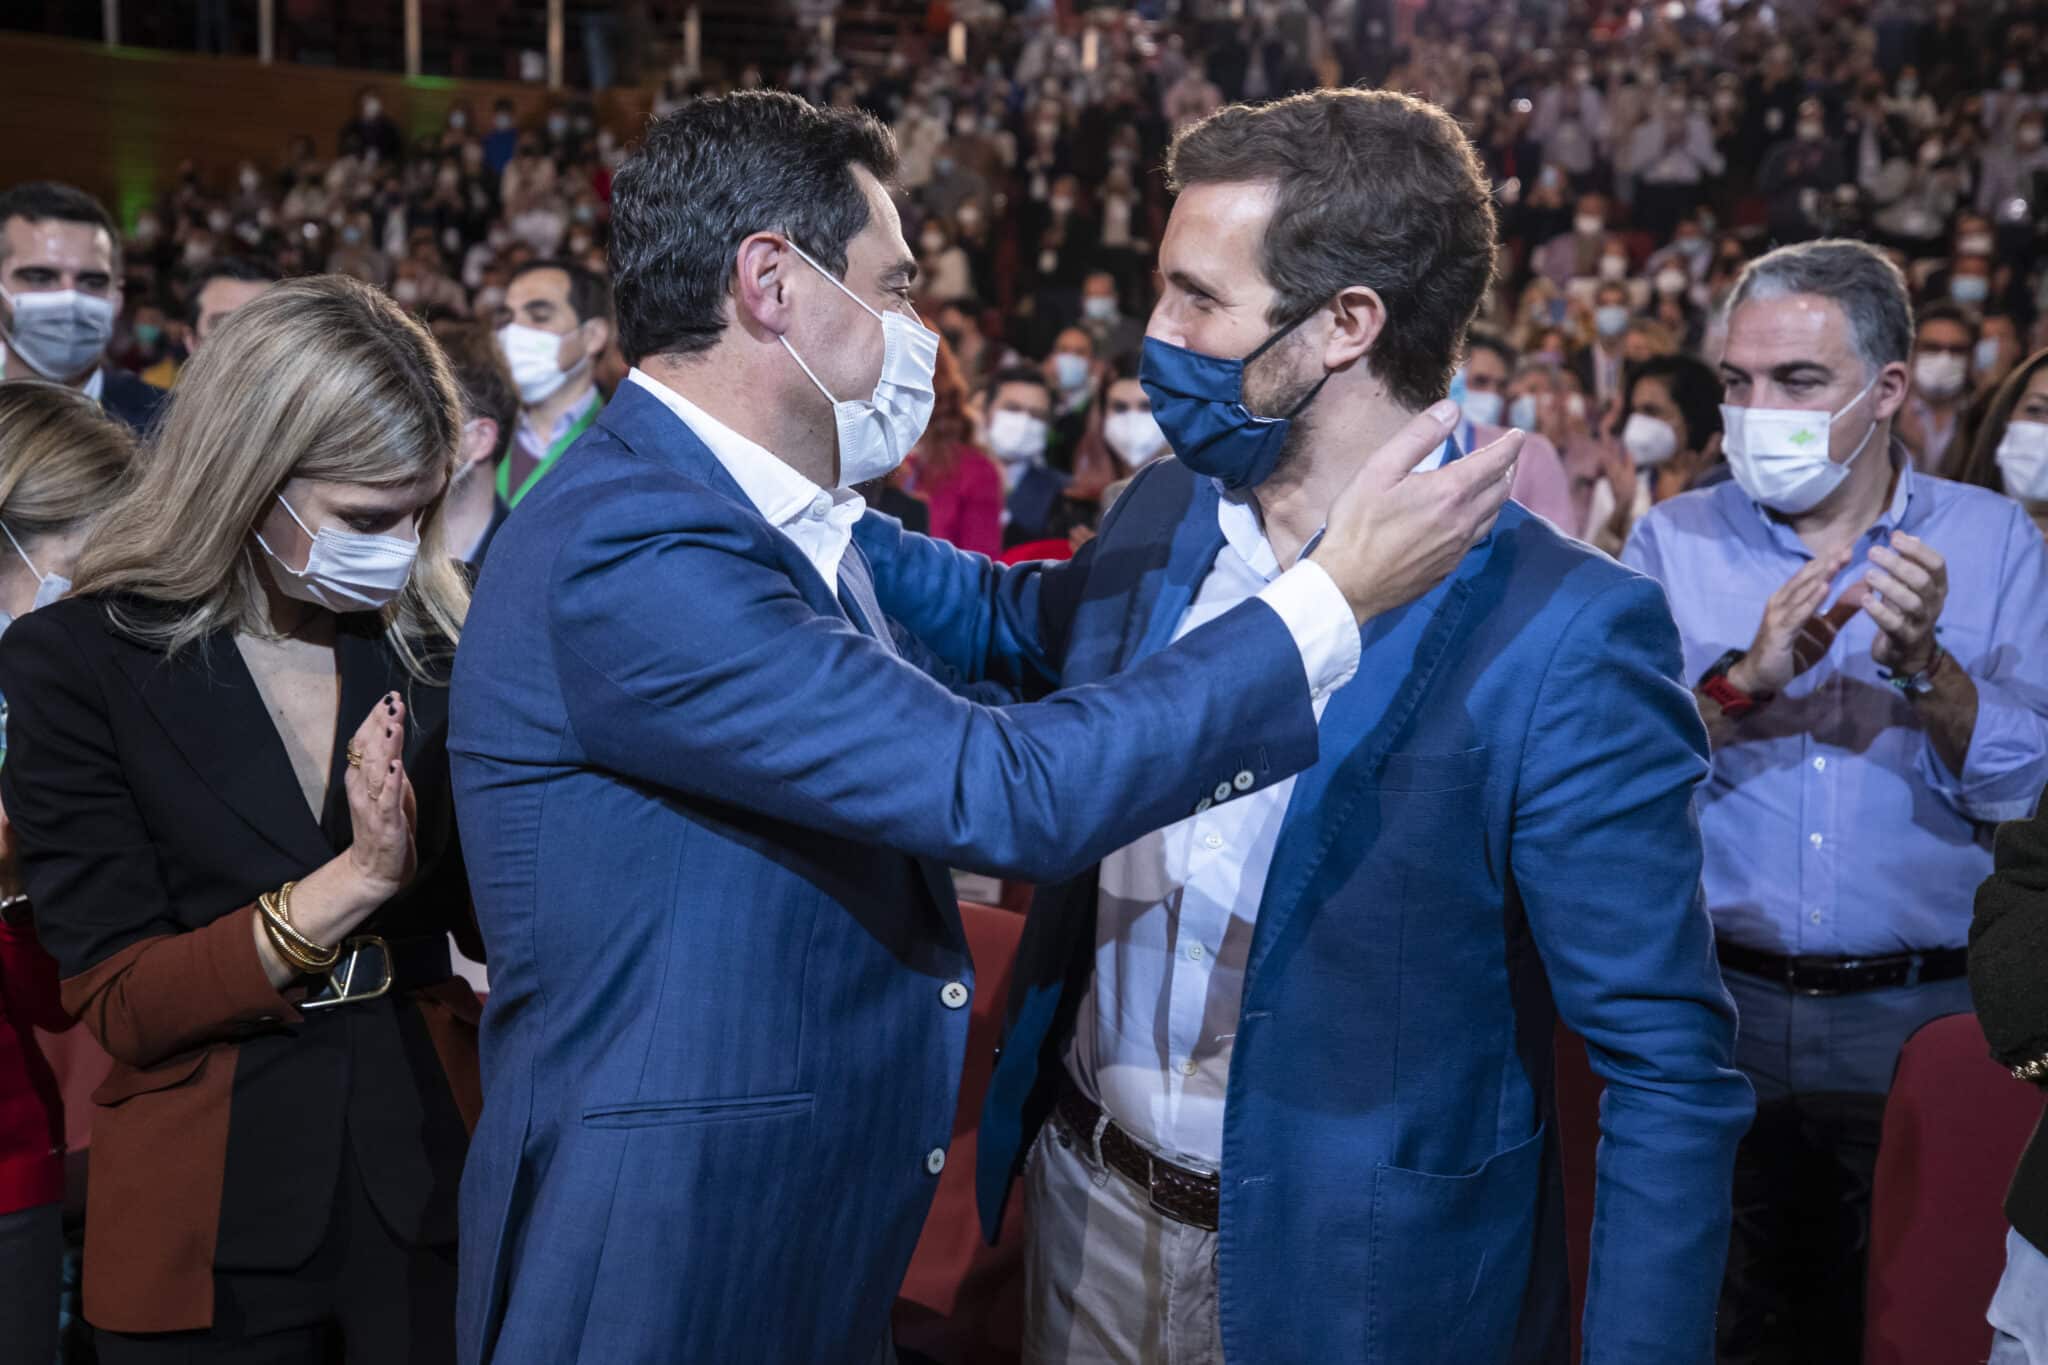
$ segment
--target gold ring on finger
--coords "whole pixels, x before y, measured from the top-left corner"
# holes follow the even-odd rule
[[[360,748],[351,742],[346,748],[346,760],[349,767],[353,769],[360,769],[364,756]]]

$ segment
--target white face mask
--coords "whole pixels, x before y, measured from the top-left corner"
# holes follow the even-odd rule
[[[1836,413],[1722,406],[1725,451],[1735,480],[1754,501],[1781,513],[1794,516],[1812,509],[1842,485],[1876,430],[1875,421],[1847,461],[1835,462],[1830,458],[1832,425],[1874,391],[1876,378]]]
[[[1655,283],[1657,291],[1662,295],[1669,296],[1684,294],[1690,285],[1689,277],[1681,270],[1664,270],[1657,275]]]
[[[93,366],[103,353],[112,335],[116,311],[113,301],[72,289],[14,294],[0,288],[0,301],[6,302],[12,316],[6,339],[9,349],[45,379],[67,382]]]
[[[277,499],[294,521],[313,541],[305,566],[295,570],[285,563],[258,533],[255,539],[272,561],[274,581],[285,595],[317,605],[340,614],[379,610],[397,598],[408,582],[419,548],[418,541],[324,527],[314,534],[280,493]]]
[[[513,322],[499,329],[497,338],[523,403],[528,406],[539,404],[560,390],[569,379],[584,372],[590,364],[589,352],[574,366],[565,371],[558,362],[563,335]]]
[[[1027,413],[1014,410],[1003,410],[993,414],[988,425],[988,439],[992,454],[1000,460],[1012,464],[1036,461],[1043,457],[1050,426],[1046,422]]]
[[[1462,402],[1462,414],[1476,426],[1493,426],[1499,424],[1504,407],[1504,398],[1499,392],[1479,392],[1467,391]]]
[[[1085,357],[1071,353],[1061,353],[1054,356],[1053,363],[1056,382],[1062,393],[1073,394],[1087,386],[1091,364]]]
[[[1954,353],[1931,353],[1916,357],[1914,364],[1915,385],[1925,397],[1938,401],[1945,401],[1961,393],[1966,384],[1967,368],[1965,358]]]
[[[4,533],[7,540],[20,560],[38,580],[38,587],[30,610],[39,610],[64,597],[71,589],[71,580],[63,575],[42,573],[29,558],[10,529],[0,522],[0,533]]]
[[[1676,431],[1669,423],[1645,413],[1638,412],[1631,415],[1623,430],[1621,443],[1637,468],[1651,468],[1667,462],[1675,456],[1678,444]]]
[[[1973,357],[1976,368],[1981,372],[1989,374],[1997,369],[2001,354],[2001,345],[1998,337],[1988,336],[1979,340],[1974,346]]]
[[[837,401],[784,337],[780,342],[815,386],[833,405],[838,438],[839,485],[845,487],[885,476],[898,467],[923,434],[936,402],[934,380],[939,336],[913,318],[893,310],[885,315],[875,310],[792,242],[791,250],[881,324],[884,348],[882,366],[870,399]]]
[[[1630,315],[1627,305],[1611,304],[1598,307],[1595,311],[1595,326],[1599,337],[1610,340],[1619,337],[1626,330]]]
[[[1575,232],[1580,236],[1589,238],[1602,235],[1605,231],[1605,220],[1601,217],[1589,215],[1580,215],[1574,219]]]
[[[1114,452],[1128,465],[1134,468],[1144,466],[1168,452],[1169,444],[1160,426],[1149,410],[1130,410],[1110,415],[1104,423],[1104,437]]]
[[[1118,302],[1114,297],[1104,296],[1091,296],[1083,299],[1083,313],[1088,320],[1102,322],[1114,321],[1118,315]]]
[[[1536,430],[1539,419],[1540,411],[1537,398],[1532,394],[1523,394],[1512,401],[1507,410],[1509,426],[1514,429],[1532,433]]]
[[[2048,424],[2025,421],[2011,422],[1996,451],[1996,458],[2006,493],[2013,498],[2029,502],[2048,502]]]
[[[1628,277],[1628,262],[1626,256],[1606,255],[1601,258],[1598,269],[1598,275],[1601,280],[1611,282],[1620,282]]]

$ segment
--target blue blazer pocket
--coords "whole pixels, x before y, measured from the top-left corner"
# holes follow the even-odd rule
[[[792,1092],[759,1096],[683,1101],[642,1101],[596,1106],[583,1111],[583,1125],[598,1128],[638,1128],[738,1122],[746,1120],[775,1119],[808,1115],[815,1104],[812,1092]]]
[[[1441,1175],[1382,1165],[1374,1171],[1367,1360],[1395,1365],[1426,1361],[1505,1361],[1511,1348],[1530,1272],[1535,1212],[1548,1126],[1540,1125],[1532,1135],[1462,1175]]]
[[[1374,786],[1381,790],[1414,793],[1446,792],[1478,786],[1485,782],[1490,762],[1490,749],[1483,747],[1449,753],[1395,752],[1384,755]]]

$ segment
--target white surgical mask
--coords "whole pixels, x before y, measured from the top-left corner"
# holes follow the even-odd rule
[[[1054,356],[1053,361],[1055,376],[1059,388],[1066,393],[1074,393],[1086,386],[1089,378],[1090,364],[1085,357],[1071,353],[1061,353]]]
[[[1539,406],[1537,398],[1532,394],[1523,394],[1512,401],[1507,410],[1508,425],[1514,429],[1532,433],[1536,430],[1539,418]]]
[[[1027,413],[1013,410],[1004,410],[993,414],[988,425],[988,438],[992,455],[1006,463],[1023,463],[1042,459],[1050,429],[1046,422]]]
[[[1984,374],[1990,374],[1997,368],[2001,353],[2001,347],[1998,337],[1986,336],[1974,344],[1973,357],[1977,370]]]
[[[1607,255],[1602,257],[1598,268],[1599,278],[1605,281],[1618,282],[1626,279],[1628,272],[1627,257],[1618,255]]]
[[[42,573],[28,557],[11,530],[0,522],[0,533],[4,533],[8,542],[21,561],[38,580],[38,587],[30,610],[38,610],[64,597],[71,589],[71,580],[63,575]]]
[[[1086,318],[1093,321],[1105,322],[1114,320],[1118,314],[1118,304],[1116,298],[1109,296],[1091,296],[1083,300],[1083,311]]]
[[[1951,277],[1950,290],[1952,298],[1958,302],[1971,305],[1982,304],[1989,296],[1989,281],[1986,277],[1969,275],[1956,275]]]
[[[1874,391],[1876,378],[1837,412],[1722,406],[1725,451],[1735,480],[1758,504],[1790,516],[1811,510],[1840,486],[1876,431],[1875,421],[1847,461],[1837,463],[1830,458],[1832,425]]]
[[[1595,329],[1602,338],[1612,339],[1619,336],[1626,330],[1629,318],[1629,310],[1626,305],[1611,304],[1598,307],[1595,311]]]
[[[1689,286],[1689,278],[1683,270],[1667,269],[1659,272],[1655,282],[1657,290],[1663,296],[1672,296],[1684,294]]]
[[[1924,396],[1937,401],[1944,401],[1960,394],[1966,384],[1967,366],[1964,357],[1952,353],[1930,352],[1916,358],[1914,362],[1914,377],[1916,386]]]
[[[73,289],[13,294],[0,287],[0,300],[7,304],[13,315],[6,339],[9,349],[39,374],[52,381],[67,382],[94,365],[104,351],[112,334],[116,311],[113,301]]]
[[[1117,455],[1128,465],[1134,468],[1147,464],[1168,452],[1169,443],[1160,426],[1149,410],[1133,410],[1113,414],[1105,420],[1104,438]]]
[[[1497,392],[1476,392],[1467,390],[1462,401],[1462,411],[1467,420],[1477,426],[1493,426],[1499,424],[1504,406],[1503,396]]]
[[[1577,234],[1582,237],[1595,237],[1603,234],[1605,230],[1605,221],[1602,217],[1591,215],[1581,215],[1574,218],[1574,227]]]
[[[850,486],[885,476],[898,467],[923,434],[935,404],[934,379],[940,337],[915,319],[893,310],[886,314],[878,312],[792,242],[791,250],[882,325],[884,349],[881,371],[870,399],[838,401],[784,337],[781,343],[820,392],[833,404],[838,437],[840,486]]]
[[[379,610],[400,596],[408,581],[420,547],[417,540],[322,527],[317,533],[308,528],[280,493],[277,500],[313,542],[304,568],[293,570],[257,533],[256,540],[273,562],[273,577],[282,593],[341,614]]]
[[[2048,424],[2026,421],[2015,421],[2010,423],[1996,451],[1996,458],[2006,493],[2013,498],[2029,502],[2048,502]]]
[[[1636,412],[1630,416],[1622,431],[1622,445],[1637,468],[1650,468],[1666,463],[1676,455],[1678,446],[1676,431],[1669,423],[1646,413]]]
[[[497,339],[524,404],[531,406],[541,403],[558,391],[572,377],[583,372],[591,362],[588,354],[571,369],[565,371],[558,362],[562,335],[513,322],[499,329]]]

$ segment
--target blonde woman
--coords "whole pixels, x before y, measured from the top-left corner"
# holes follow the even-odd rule
[[[475,996],[448,972],[447,933],[477,955],[447,776],[443,675],[466,605],[463,581],[442,543],[442,508],[462,422],[450,370],[431,337],[379,292],[330,276],[283,284],[236,312],[193,358],[135,485],[106,511],[76,569],[76,595],[16,623],[0,642],[0,689],[11,705],[14,746],[0,779],[42,935],[64,974],[63,1000],[116,1060],[95,1101],[83,1304],[106,1365],[175,1360],[451,1361],[456,1191],[475,1094]]]
[[[64,1191],[62,1101],[52,1072],[37,1044],[35,1030],[64,1031],[73,1023],[60,1004],[57,967],[39,945],[4,816],[0,814],[0,1285],[0,1339],[23,1360],[46,1362],[56,1358]],[[127,427],[103,415],[95,402],[70,388],[37,381],[0,382],[0,596],[0,630],[67,592],[79,542],[127,470],[134,449]]]

